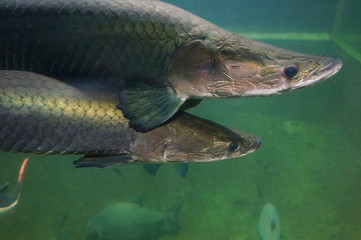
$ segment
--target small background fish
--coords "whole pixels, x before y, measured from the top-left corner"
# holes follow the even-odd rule
[[[281,238],[281,225],[279,217],[275,207],[270,203],[266,203],[263,207],[260,216],[258,224],[258,229],[257,233],[259,237],[259,240],[280,240]]]
[[[139,164],[120,166],[121,178],[110,169],[74,169],[71,162],[80,157],[32,156],[22,193],[21,202],[10,217],[1,219],[0,236],[5,239],[27,239],[48,240],[53,236],[65,211],[69,210],[69,217],[62,228],[77,239],[83,239],[87,236],[86,223],[95,211],[109,203],[141,194],[147,201],[146,207],[155,209],[159,206],[171,206],[175,203],[182,203],[182,211],[179,218],[180,230],[176,235],[164,235],[160,240],[186,240],[193,239],[232,240],[257,239],[256,229],[261,207],[266,202],[276,203],[281,219],[284,240],[314,240],[337,239],[358,240],[361,235],[360,149],[361,135],[361,103],[360,99],[361,85],[361,68],[358,62],[327,37],[338,23],[339,33],[335,36],[348,38],[347,43],[360,52],[360,21],[359,12],[361,1],[340,1],[336,0],[320,1],[309,0],[295,1],[236,0],[212,1],[207,0],[187,1],[171,0],[176,4],[227,29],[241,33],[251,32],[264,42],[297,51],[319,55],[323,54],[341,58],[344,63],[343,69],[331,79],[317,86],[277,97],[205,101],[189,112],[227,126],[251,132],[263,137],[263,146],[257,152],[241,159],[205,164],[191,164],[186,178],[179,177],[172,165],[165,164],[160,168],[155,177],[148,175]],[[19,163],[28,155],[20,154],[0,153],[0,183],[8,182],[19,169]],[[344,4],[341,17],[337,12],[339,2]]]

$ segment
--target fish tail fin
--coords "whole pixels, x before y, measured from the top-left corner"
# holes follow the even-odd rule
[[[179,228],[178,219],[179,212],[181,211],[182,206],[183,205],[179,204],[174,206],[170,209],[170,216],[169,227],[169,231],[170,233],[174,233],[178,232]]]
[[[18,179],[19,184],[22,180],[26,165],[29,159],[28,157],[26,158],[25,158],[20,169]]]

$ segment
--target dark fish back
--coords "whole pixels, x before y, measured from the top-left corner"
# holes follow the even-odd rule
[[[160,1],[150,1],[128,0],[124,1],[110,0],[101,0],[78,1],[74,0],[30,1],[20,0],[12,1],[8,0],[0,2],[0,31],[8,34],[0,34],[0,69],[7,70],[23,70],[35,72],[54,77],[90,77],[118,76],[127,79],[155,79],[159,81],[165,81],[169,61],[172,54],[178,46],[192,38],[192,32],[198,32],[197,27],[207,22],[186,11]]]

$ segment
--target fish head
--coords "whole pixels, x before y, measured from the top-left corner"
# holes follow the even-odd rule
[[[279,94],[283,92],[303,88],[326,79],[332,76],[338,72],[342,66],[342,60],[319,56],[307,55],[283,49],[242,37],[237,35],[236,38],[223,40],[228,43],[218,46],[217,64],[212,73],[208,75],[208,90],[213,96],[220,97],[255,96],[263,96]]]
[[[132,155],[138,155],[134,158],[139,161],[176,162],[207,162],[240,157],[255,151],[261,145],[262,141],[259,137],[249,134],[230,129],[210,121],[190,115],[184,112],[180,112],[175,118],[159,127],[147,133],[143,133],[142,137],[136,140],[134,149]]]

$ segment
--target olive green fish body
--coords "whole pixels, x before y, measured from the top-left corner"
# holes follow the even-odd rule
[[[128,120],[124,118],[120,110],[116,109],[115,105],[100,98],[95,98],[93,93],[91,98],[77,89],[58,81],[36,74],[30,74],[26,72],[15,72],[16,79],[13,71],[0,71],[0,123],[2,127],[0,137],[0,148],[4,151],[46,153],[59,154],[63,153],[70,154],[99,155],[114,155],[129,154],[129,147],[135,131],[128,129]]]
[[[103,84],[90,83],[80,84],[75,87],[58,80],[30,72],[1,70],[0,75],[0,151],[22,152],[44,154],[81,154],[85,156],[74,163],[79,167],[90,166],[104,167],[118,163],[133,161],[154,162],[204,162],[239,157],[254,151],[261,145],[261,139],[253,135],[232,130],[207,120],[203,119],[181,112],[168,122],[146,133],[138,132],[129,127],[129,120],[124,117],[121,111],[115,107],[118,100],[113,92],[118,90],[112,86],[109,88]]]

